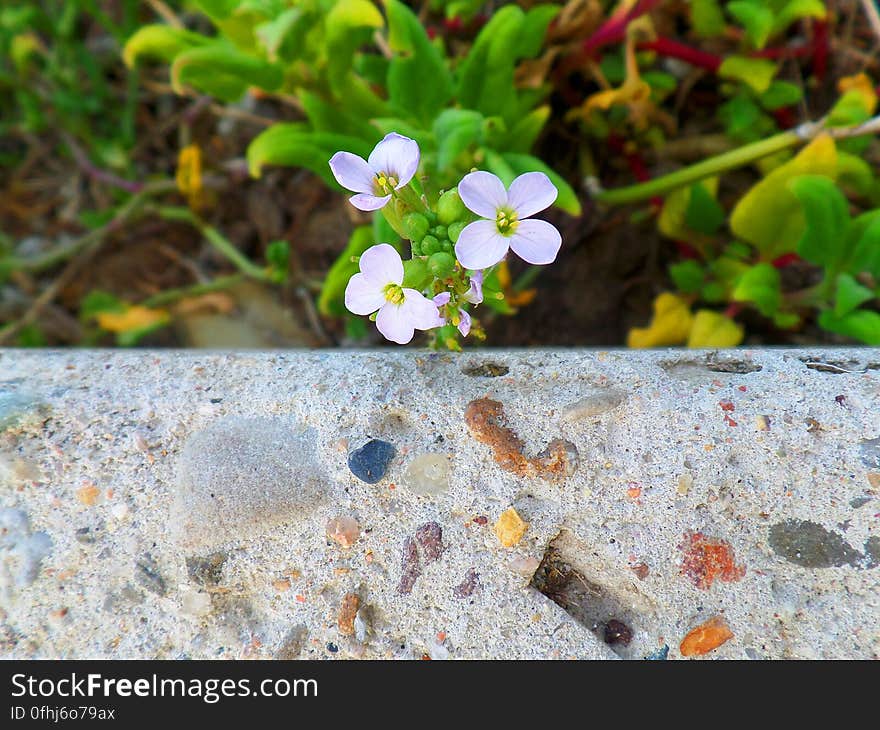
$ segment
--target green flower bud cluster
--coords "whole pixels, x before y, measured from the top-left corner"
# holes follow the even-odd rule
[[[438,201],[436,211],[424,214],[416,212],[409,213],[404,216],[402,222],[404,230],[412,245],[412,255],[430,257],[429,266],[438,278],[444,278],[451,275],[455,265],[454,246],[462,230],[467,223],[466,218],[470,216],[457,191],[453,189],[442,194]]]

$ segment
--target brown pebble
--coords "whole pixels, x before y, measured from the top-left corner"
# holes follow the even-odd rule
[[[636,575],[640,580],[645,580],[649,574],[649,566],[642,562],[631,565],[630,568]]]
[[[326,526],[326,536],[344,548],[349,548],[355,544],[359,537],[360,531],[359,523],[354,518],[347,516],[341,516],[329,520]]]
[[[283,592],[287,591],[291,588],[291,584],[290,580],[286,578],[282,578],[273,581],[272,585],[275,590],[279,592]]]
[[[97,486],[90,482],[88,482],[76,491],[76,497],[79,502],[90,507],[95,505],[100,497],[100,490]]]
[[[354,593],[347,593],[343,598],[340,607],[338,617],[338,625],[340,634],[347,636],[351,636],[355,634],[355,629],[354,622],[359,608],[360,602],[358,595]]]
[[[404,595],[410,594],[417,580],[421,574],[421,567],[417,545],[414,539],[408,537],[404,542],[402,562],[402,575],[397,589],[399,594]]]
[[[419,527],[415,534],[416,540],[421,547],[424,558],[426,563],[430,563],[439,559],[444,549],[442,542],[442,527],[436,522],[428,522]]]
[[[480,583],[479,578],[479,574],[472,568],[470,568],[462,583],[453,589],[453,594],[456,598],[463,599],[471,596],[474,591],[478,588]]]
[[[605,624],[604,633],[604,642],[610,645],[621,644],[625,646],[629,645],[633,637],[633,631],[628,625],[621,621],[616,619],[611,619]]]

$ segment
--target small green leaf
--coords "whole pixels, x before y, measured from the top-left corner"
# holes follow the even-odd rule
[[[689,4],[691,25],[698,36],[704,38],[711,38],[722,34],[726,26],[725,20],[718,0],[692,0]]]
[[[747,0],[728,2],[726,8],[728,13],[736,19],[744,29],[749,40],[754,47],[759,50],[763,48],[773,29],[774,15],[772,11],[764,5],[751,2]]]
[[[695,260],[689,259],[669,266],[669,273],[678,291],[686,294],[690,294],[699,292],[705,280],[705,273],[703,267]]]
[[[799,255],[811,262],[821,266],[829,266],[838,262],[846,255],[846,244],[850,219],[847,201],[835,183],[827,177],[815,175],[804,175],[795,178],[788,183],[788,187],[802,205],[806,223],[804,232],[797,246]]]
[[[777,71],[777,65],[770,60],[732,55],[725,58],[717,72],[721,77],[740,81],[749,86],[754,92],[761,94],[767,91]]]
[[[480,143],[482,134],[483,117],[479,112],[462,109],[446,109],[437,116],[433,125],[433,130],[437,145],[437,166],[441,172],[450,168],[458,155],[471,147]]]
[[[266,252],[266,259],[270,269],[270,275],[275,282],[280,283],[286,280],[289,271],[290,251],[289,243],[285,240],[272,241],[267,247]]]
[[[692,230],[703,234],[712,235],[724,224],[726,217],[725,211],[714,197],[702,183],[697,183],[692,186],[689,202],[685,214],[685,225]]]
[[[843,317],[857,308],[862,304],[874,298],[874,293],[868,288],[858,283],[852,275],[844,273],[837,276],[834,313],[837,318]]]
[[[797,104],[803,99],[803,92],[800,86],[784,81],[774,80],[763,94],[760,95],[760,101],[762,106],[766,109],[772,111]]]
[[[193,32],[165,25],[154,24],[143,26],[130,37],[126,42],[122,52],[123,61],[127,66],[132,67],[143,58],[148,58],[161,61],[165,63],[171,63],[178,54],[186,50],[214,43],[212,39]]]
[[[793,23],[798,20],[809,17],[821,20],[825,18],[827,14],[825,3],[820,0],[789,0],[789,2],[785,3],[777,13],[774,22],[771,35],[775,35],[785,30]]]
[[[842,317],[838,317],[830,310],[825,310],[819,315],[818,322],[823,329],[857,339],[868,345],[875,346],[880,345],[880,314],[871,310],[856,310]]]
[[[875,210],[860,215],[851,222],[849,233],[849,246],[851,253],[847,268],[852,273],[870,272],[875,279],[880,279],[880,210]]]
[[[746,271],[739,280],[732,294],[734,301],[753,303],[763,316],[772,317],[779,307],[781,300],[781,281],[779,271],[771,265],[766,263],[760,263]]]
[[[268,91],[275,91],[283,82],[283,73],[281,67],[245,53],[224,44],[218,43],[186,50],[176,56],[171,67],[171,79],[172,85],[177,93],[182,93],[182,87],[187,84],[227,102],[237,102],[250,86],[256,86]]]

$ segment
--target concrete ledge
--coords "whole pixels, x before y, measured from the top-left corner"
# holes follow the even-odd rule
[[[0,356],[0,653],[3,657],[212,658],[619,658],[667,657],[744,658],[880,658],[880,349],[707,352],[482,351],[453,355],[407,350],[372,352],[241,352],[1,351]]]

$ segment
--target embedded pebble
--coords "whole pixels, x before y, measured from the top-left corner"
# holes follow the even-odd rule
[[[314,429],[303,430],[287,419],[230,417],[216,421],[190,438],[182,449],[178,463],[177,492],[171,516],[171,527],[185,548],[211,548],[232,540],[238,541],[264,533],[274,527],[307,515],[329,498],[328,480],[318,459]]]
[[[347,593],[343,598],[340,605],[337,622],[340,634],[344,636],[351,636],[355,635],[355,621],[361,601],[356,593]]]
[[[450,462],[449,457],[443,454],[426,453],[415,457],[408,465],[403,478],[403,484],[413,493],[420,496],[431,496],[441,494],[449,488],[449,480]]]
[[[627,647],[633,638],[633,630],[625,623],[617,619],[611,619],[605,624],[604,631],[604,640],[606,644],[613,645],[619,644]]]
[[[522,520],[517,511],[512,506],[501,514],[494,527],[495,533],[501,543],[505,547],[512,547],[519,543],[528,528],[528,523]]]
[[[386,474],[389,464],[396,455],[396,448],[388,442],[374,439],[368,442],[358,449],[351,452],[348,458],[348,466],[352,473],[359,479],[369,484],[378,483]]]
[[[480,585],[479,574],[472,568],[470,568],[465,576],[464,580],[457,586],[453,590],[453,595],[459,599],[469,598]]]
[[[142,556],[135,564],[134,579],[140,586],[159,596],[164,596],[166,592],[166,586],[165,581],[159,571],[158,565],[151,555],[147,553]]]
[[[349,548],[354,545],[358,538],[360,533],[360,527],[358,522],[354,518],[347,516],[341,516],[329,520],[325,528],[326,536],[344,548]]]
[[[723,617],[716,616],[693,629],[685,636],[680,645],[680,653],[686,657],[703,655],[719,647],[734,636]]]
[[[215,552],[203,557],[191,556],[185,557],[185,565],[189,579],[198,585],[209,587],[218,585],[222,582],[223,567],[227,557],[226,553],[220,552]]]
[[[421,565],[416,542],[413,538],[409,537],[404,542],[402,561],[402,575],[397,590],[399,594],[404,595],[410,594],[417,580],[421,574]]]
[[[769,544],[776,553],[790,562],[807,568],[819,568],[838,567],[846,565],[855,566],[859,564],[863,557],[859,552],[855,550],[837,533],[833,532],[814,522],[797,520],[788,520],[771,526],[769,533]]]
[[[575,421],[590,417],[601,415],[615,409],[621,405],[627,396],[625,392],[610,388],[583,398],[569,405],[563,410],[561,418],[565,421]]]
[[[0,431],[16,428],[22,428],[39,422],[43,417],[47,409],[46,404],[32,394],[20,391],[0,390]]]
[[[28,516],[24,511],[11,508],[0,509],[0,569],[0,581],[4,572],[14,579],[14,584],[20,587],[31,585],[39,574],[42,560],[50,554],[53,544],[49,535],[44,532],[32,533]]]
[[[206,616],[212,612],[212,602],[211,595],[204,591],[198,591],[188,590],[181,593],[181,611],[185,614],[198,617]]]
[[[508,561],[508,567],[514,572],[526,578],[531,578],[539,567],[540,562],[537,558],[530,556],[517,556]]]
[[[415,537],[418,544],[421,548],[426,563],[430,563],[439,559],[445,549],[442,540],[442,528],[437,522],[430,522],[424,524],[417,529]]]

